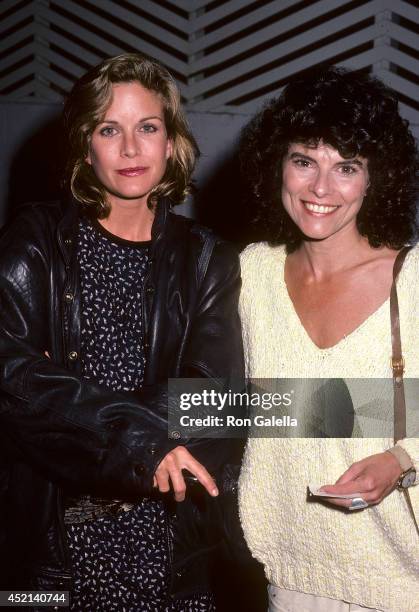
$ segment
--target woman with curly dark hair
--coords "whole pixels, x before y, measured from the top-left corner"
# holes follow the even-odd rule
[[[242,144],[242,168],[248,188],[253,223],[262,242],[251,244],[242,255],[243,288],[240,307],[244,334],[247,375],[254,378],[344,378],[350,390],[356,378],[392,379],[392,339],[390,329],[390,296],[395,260],[405,245],[413,243],[416,227],[415,172],[419,165],[415,143],[406,123],[399,115],[395,97],[382,83],[368,75],[323,67],[293,81],[255,117],[245,131]],[[419,507],[419,441],[405,435],[395,443],[389,430],[379,434],[377,417],[388,408],[376,395],[378,386],[370,382],[371,403],[357,405],[356,393],[351,396],[352,430],[322,435],[330,439],[249,439],[240,480],[241,518],[246,538],[253,555],[264,564],[269,584],[270,610],[338,612],[366,609],[412,612],[419,600],[417,562],[419,552],[414,513]],[[419,248],[409,250],[396,280],[405,375],[410,379],[419,377],[419,358],[417,349]],[[417,401],[406,392],[408,436],[417,428]],[[317,495],[307,498],[307,483],[324,483],[312,491]],[[338,425],[340,405],[334,405],[334,420]],[[303,408],[318,417],[309,401]],[[388,399],[392,414],[393,391]]]

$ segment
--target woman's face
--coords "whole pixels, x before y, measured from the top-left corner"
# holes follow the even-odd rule
[[[113,92],[112,101],[103,119],[96,127],[91,137],[86,162],[91,165],[97,177],[108,193],[108,200],[112,208],[119,206],[130,207],[139,203],[146,203],[148,194],[161,180],[165,172],[168,159],[172,152],[172,142],[168,138],[165,124],[163,103],[159,95],[136,82],[114,84],[112,88]]]
[[[358,156],[351,159],[344,159],[336,149],[320,141],[317,147],[296,143],[291,143],[283,161],[282,184],[282,201],[286,211],[305,236],[314,239],[325,239],[344,230],[358,232],[356,225],[356,217],[361,207],[368,185],[368,176],[367,159]]]

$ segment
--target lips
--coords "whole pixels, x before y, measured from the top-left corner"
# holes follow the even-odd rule
[[[331,214],[337,210],[340,207],[336,205],[324,204],[319,204],[312,202],[302,200],[303,206],[304,204],[305,209],[311,213],[318,215],[326,215]]]
[[[130,168],[126,168],[117,170],[117,173],[123,176],[132,177],[139,176],[145,173],[148,169],[147,167],[134,167]]]

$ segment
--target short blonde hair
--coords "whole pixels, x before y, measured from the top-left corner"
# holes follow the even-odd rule
[[[165,67],[155,60],[139,53],[126,53],[108,59],[90,70],[76,82],[66,101],[64,109],[64,119],[68,137],[69,150],[66,175],[72,192],[76,199],[90,208],[98,218],[104,218],[109,214],[110,208],[106,200],[106,190],[97,178],[92,168],[86,161],[90,138],[95,128],[103,118],[112,100],[112,85],[116,83],[139,82],[143,87],[157,93],[163,101],[165,122],[167,133],[173,144],[172,154],[168,161],[166,171],[160,183],[151,190],[148,199],[148,205],[151,209],[160,196],[169,196],[174,204],[181,203],[189,191],[191,176],[199,150],[195,140],[190,130],[180,104],[180,94],[177,84]]]

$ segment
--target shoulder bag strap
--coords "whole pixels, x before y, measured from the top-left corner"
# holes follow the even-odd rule
[[[404,247],[398,254],[394,263],[393,272],[393,280],[390,295],[390,308],[391,328],[392,350],[393,387],[394,393],[394,443],[406,436],[406,410],[404,388],[403,378],[404,370],[404,360],[402,354],[399,311],[396,282],[406,256],[411,247]]]
[[[390,295],[390,306],[392,353],[393,386],[394,394],[394,441],[395,445],[401,439],[406,437],[406,408],[403,377],[405,366],[402,351],[400,329],[400,321],[396,282],[406,256],[411,247],[404,247],[398,254],[394,263],[393,272],[393,280]],[[419,528],[410,497],[408,489],[403,489],[407,503],[418,533]]]

